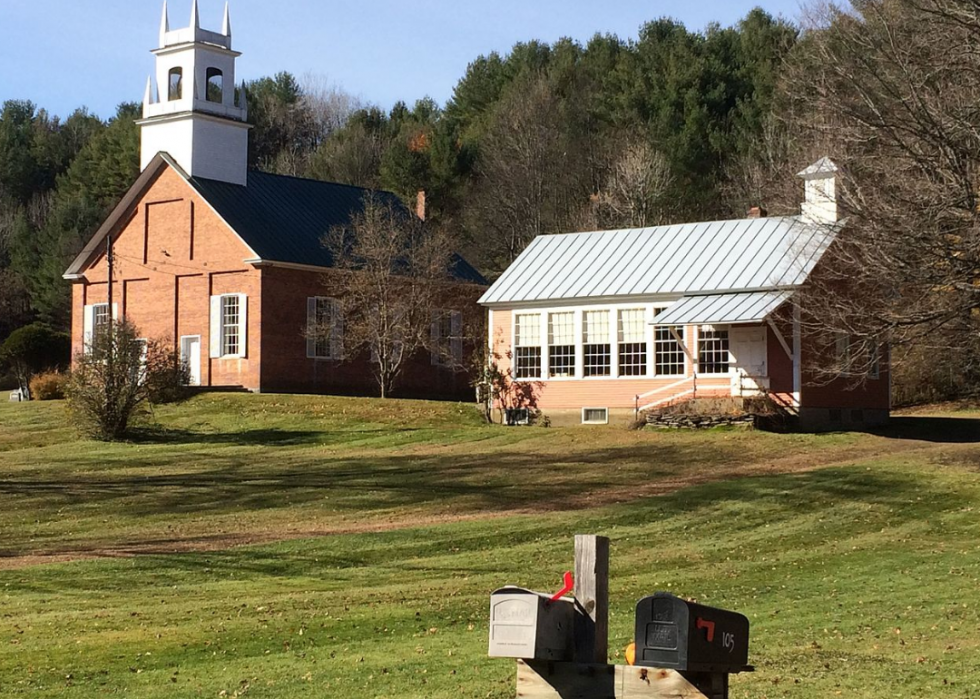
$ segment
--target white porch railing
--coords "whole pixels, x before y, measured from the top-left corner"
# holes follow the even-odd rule
[[[697,388],[697,375],[695,374],[668,385],[661,387],[635,397],[635,413],[637,417],[640,412],[664,405],[689,395],[696,396]],[[641,405],[644,401],[650,401],[645,403]],[[653,401],[648,399],[655,398]]]

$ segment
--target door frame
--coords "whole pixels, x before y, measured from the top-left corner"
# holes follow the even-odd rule
[[[198,350],[198,374],[196,383],[193,376],[190,377],[190,386],[201,386],[202,382],[203,362],[203,357],[201,357],[202,347],[202,335],[185,335],[180,337],[180,345],[179,349],[181,361],[187,365],[189,374],[191,370],[191,364],[189,360],[189,352],[185,350],[186,346],[196,340]]]

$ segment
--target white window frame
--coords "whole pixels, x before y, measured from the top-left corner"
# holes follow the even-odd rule
[[[608,407],[583,407],[581,410],[581,424],[586,425],[608,425],[609,421],[609,411]],[[603,420],[586,420],[586,414],[590,411],[604,411],[605,417]]]
[[[546,325],[547,311],[535,310],[514,310],[511,315],[511,323],[512,327],[511,344],[513,353],[512,360],[512,374],[515,382],[541,381],[546,369]],[[518,377],[518,348],[534,348],[539,349],[538,369],[538,375]],[[518,332],[518,319],[522,316],[536,316],[538,326],[538,344],[523,344]]]
[[[613,344],[614,363],[616,370],[614,375],[616,378],[631,379],[635,380],[649,378],[651,374],[651,346],[649,334],[648,311],[646,307],[637,305],[630,307],[619,307],[612,309],[614,314],[613,320],[614,326],[613,332],[615,340]],[[642,365],[642,372],[638,374],[623,374],[622,349],[623,345],[642,345],[645,349],[645,360]],[[623,342],[623,317],[624,313],[641,313],[641,319],[643,339],[638,342]]]
[[[635,300],[608,303],[526,306],[510,308],[512,368],[513,381],[542,381],[551,382],[612,380],[617,381],[647,381],[655,379],[680,379],[693,376],[697,370],[697,327],[687,326],[675,328],[681,338],[680,347],[681,359],[679,373],[663,374],[656,371],[657,350],[655,318],[657,314],[670,306],[669,301],[640,301]],[[610,359],[611,369],[609,375],[585,376],[585,339],[584,334],[586,314],[591,311],[605,311],[609,313],[609,335],[611,354]],[[622,375],[620,367],[619,347],[620,313],[625,311],[640,311],[644,314],[644,342],[631,344],[645,344],[647,358],[644,374]],[[557,313],[569,313],[573,315],[575,350],[574,374],[567,376],[551,376],[551,330],[550,323],[552,315]],[[538,376],[517,377],[517,363],[518,347],[540,347],[541,370]],[[538,315],[540,344],[518,344],[518,316]]]
[[[211,296],[211,303],[209,349],[209,356],[213,359],[239,359],[247,357],[248,335],[247,331],[248,315],[248,298],[246,294],[238,293]],[[225,339],[224,299],[232,297],[238,298],[238,319],[237,323],[238,345],[238,352],[225,354]]]
[[[618,343],[613,341],[614,334],[618,337],[618,327],[619,309],[608,307],[582,309],[580,313],[581,319],[581,330],[579,339],[581,343],[581,361],[582,369],[580,374],[583,379],[602,380],[613,378],[618,374],[618,364],[613,355],[618,353]],[[607,346],[608,364],[607,374],[589,374],[589,367],[586,361],[586,348],[602,346]],[[589,330],[587,321],[589,314],[605,314],[605,342],[588,342],[586,336]],[[599,356],[596,352],[587,356],[595,357]]]
[[[307,309],[306,354],[308,359],[332,361],[342,361],[344,357],[344,327],[343,308],[341,302],[333,297],[316,296],[307,298]],[[323,355],[319,354],[320,339],[316,335],[315,329],[320,325],[318,318],[320,307],[323,303],[330,304],[330,321],[331,327],[327,345],[327,353]]]
[[[542,340],[543,346],[543,355],[546,359],[542,372],[548,380],[568,380],[580,378],[582,374],[581,364],[583,355],[581,342],[582,336],[581,325],[582,311],[574,309],[554,309],[545,314],[546,322],[545,333]],[[553,374],[552,361],[552,347],[572,347],[572,352],[570,373],[567,375]],[[571,316],[570,342],[553,342],[554,316]],[[559,325],[558,329],[566,329],[565,325]]]
[[[734,364],[730,349],[730,327],[726,325],[710,326],[704,325],[702,326],[695,326],[696,331],[694,356],[697,360],[697,368],[698,376],[709,377],[727,377],[732,375]],[[727,352],[728,356],[727,361],[728,369],[724,372],[708,372],[702,371],[701,352],[702,333],[708,332],[723,332],[727,334],[728,348]],[[711,328],[709,331],[704,328]]]
[[[83,307],[83,352],[87,354],[90,351],[96,327],[96,320],[99,308],[108,308],[109,304],[105,301],[104,303],[90,304]],[[118,304],[112,303],[111,316],[112,320],[118,320]]]
[[[671,331],[671,326],[655,325],[657,316],[667,309],[670,305],[654,305],[652,312],[651,338],[650,351],[650,376],[654,378],[672,378],[677,379],[687,377],[691,375],[692,360],[685,348],[685,344],[690,345],[686,326],[674,327],[683,342],[678,342],[678,349],[681,357],[681,373],[660,373],[657,368],[658,341],[657,336],[657,330],[663,328],[673,342],[677,342]]]

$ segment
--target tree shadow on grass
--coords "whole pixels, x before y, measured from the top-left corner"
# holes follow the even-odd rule
[[[353,434],[350,430],[340,430],[335,433],[322,430],[285,430],[276,428],[243,430],[227,432],[200,432],[182,429],[151,426],[132,429],[127,441],[133,444],[146,445],[154,444],[167,445],[227,445],[271,447],[280,446],[296,446],[334,443],[335,438],[348,439],[354,434],[364,437],[407,434],[418,432],[419,428],[388,428],[368,429]]]
[[[543,541],[564,542],[574,531],[589,530],[625,538],[646,537],[662,546],[677,535],[686,544],[713,546],[712,542],[746,535],[748,541],[758,542],[760,536],[777,538],[802,551],[812,543],[824,544],[829,540],[847,541],[868,533],[879,533],[883,526],[902,528],[914,522],[929,522],[940,511],[960,508],[973,502],[967,494],[955,493],[910,474],[849,468],[830,468],[804,473],[754,477],[695,486],[661,496],[593,510],[571,517],[536,517],[514,521],[501,531],[499,524],[473,522],[462,528],[452,525],[427,528],[423,537],[414,529],[331,537],[310,538],[299,541],[199,552],[158,552],[135,563],[148,571],[195,571],[219,576],[236,575],[282,578],[361,575],[356,569],[376,569],[380,577],[449,577],[454,574],[491,575],[515,563],[512,558],[500,560],[501,550],[517,552],[526,545],[533,554]],[[834,507],[857,505],[860,517],[813,520],[813,513],[830,513]],[[880,516],[871,516],[865,506],[874,506]]]
[[[888,425],[872,431],[874,434],[893,439],[925,441],[939,443],[980,443],[980,418],[969,418],[918,416],[901,416],[890,418]]]

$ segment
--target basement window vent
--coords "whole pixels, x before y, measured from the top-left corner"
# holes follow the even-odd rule
[[[608,424],[608,408],[582,408],[582,424]]]
[[[506,423],[508,426],[525,425],[530,425],[530,414],[528,408],[507,408],[505,414]]]

